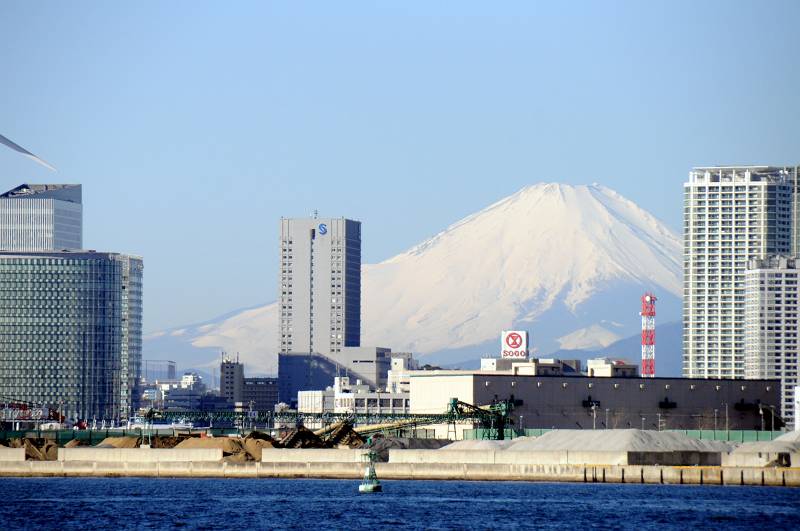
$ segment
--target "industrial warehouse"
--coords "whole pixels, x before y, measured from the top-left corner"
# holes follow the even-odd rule
[[[451,395],[471,404],[487,404],[508,398],[515,401],[513,421],[520,428],[581,429],[606,429],[639,428],[645,430],[745,430],[778,429],[779,419],[773,414],[780,397],[779,381],[761,380],[691,380],[676,378],[650,378],[531,375],[498,372],[426,371],[413,373],[410,379],[411,412],[420,414],[442,411]],[[446,427],[437,426],[437,435],[447,436]],[[460,432],[455,438],[464,438]]]

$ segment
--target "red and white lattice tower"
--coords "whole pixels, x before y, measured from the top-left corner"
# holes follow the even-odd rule
[[[655,304],[657,299],[652,293],[647,293],[641,297],[642,307],[641,314],[642,320],[642,352],[641,373],[642,377],[655,377],[655,317],[656,313]]]

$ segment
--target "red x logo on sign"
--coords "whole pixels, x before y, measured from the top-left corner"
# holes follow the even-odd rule
[[[506,342],[509,347],[513,349],[516,349],[522,346],[522,338],[520,334],[514,332],[508,334],[506,338]]]

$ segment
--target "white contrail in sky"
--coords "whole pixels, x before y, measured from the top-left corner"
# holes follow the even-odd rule
[[[54,167],[42,159],[33,154],[12,141],[0,134],[0,144],[4,144],[10,148],[39,163],[51,170],[56,171]]]

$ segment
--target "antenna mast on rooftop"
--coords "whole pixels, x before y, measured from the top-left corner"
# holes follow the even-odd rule
[[[642,377],[655,377],[655,320],[656,312],[655,305],[657,298],[651,293],[646,293],[641,297],[642,309],[640,314],[642,319],[642,351],[641,373]]]

